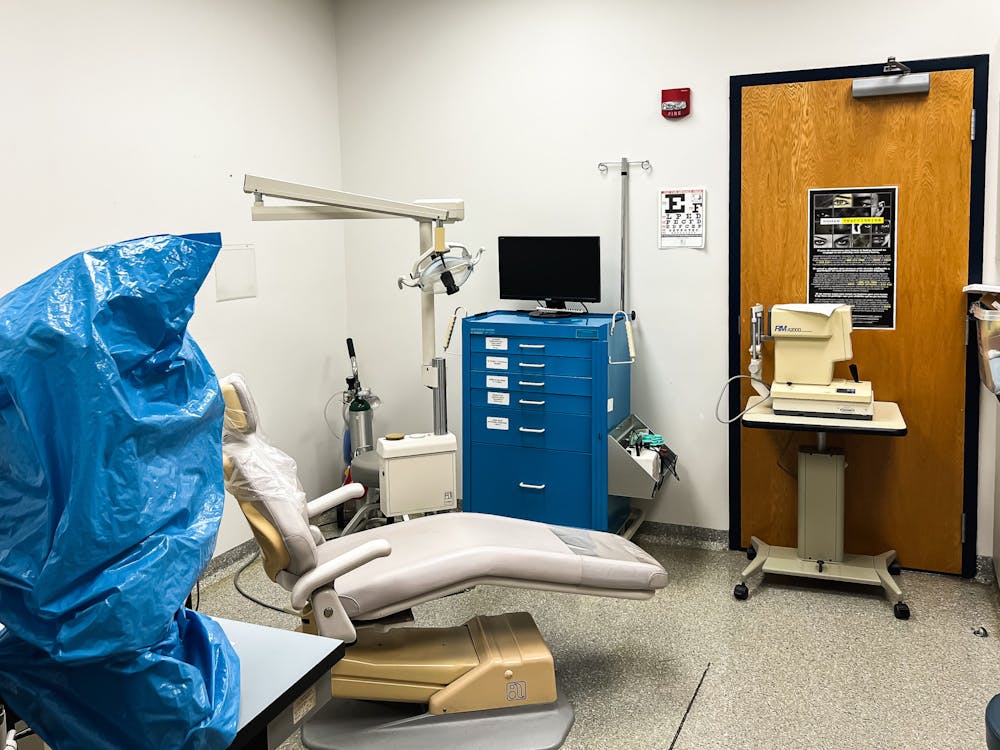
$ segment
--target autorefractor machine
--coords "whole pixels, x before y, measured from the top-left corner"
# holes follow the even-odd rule
[[[774,379],[769,389],[761,379],[761,362],[765,329],[762,304],[751,307],[750,379],[758,395],[751,398],[741,416],[743,427],[779,430],[811,431],[817,435],[817,445],[800,447],[798,458],[798,546],[794,548],[772,546],[753,536],[747,554],[750,561],[733,592],[737,599],[747,599],[746,579],[756,571],[881,586],[894,604],[894,616],[907,620],[910,612],[892,575],[899,569],[894,549],[876,556],[844,553],[844,500],[846,457],[843,450],[827,447],[827,432],[891,436],[905,436],[907,429],[897,403],[874,401],[871,383],[859,380],[857,366],[850,364],[851,380],[833,378],[835,362],[851,360],[851,307],[847,304],[777,304],[770,310],[770,337],[774,343]]]
[[[226,488],[236,497],[261,548],[265,574],[291,594],[291,606],[302,613],[304,629],[349,643],[345,658],[333,668],[332,693],[336,700],[303,727],[303,744],[312,749],[465,748],[512,750],[560,747],[572,726],[573,709],[557,690],[552,656],[528,612],[474,617],[462,626],[439,628],[407,627],[413,620],[410,607],[483,584],[630,599],[648,599],[668,582],[665,570],[655,559],[629,541],[609,533],[552,526],[529,521],[475,513],[442,513],[325,540],[310,519],[365,492],[360,484],[349,484],[308,503],[297,480],[294,461],[261,436],[256,406],[242,377],[233,374],[221,382],[226,408],[223,442]]]

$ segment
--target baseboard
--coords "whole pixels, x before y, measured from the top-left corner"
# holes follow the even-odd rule
[[[986,556],[976,556],[976,574],[974,580],[991,585],[996,584],[997,580],[992,557]]]
[[[644,542],[707,549],[728,549],[728,531],[699,527],[656,522],[647,520],[642,523],[632,540],[640,544]]]

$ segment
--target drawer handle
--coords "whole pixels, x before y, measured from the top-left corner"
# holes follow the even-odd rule
[[[539,485],[524,483],[526,482],[520,482],[519,485],[520,488],[536,490],[544,490],[546,485],[544,484]]]
[[[545,367],[545,364],[524,363],[519,363],[519,367],[526,368],[533,368],[540,369]]]
[[[518,384],[522,386],[542,387],[546,384],[543,382],[519,381],[518,380]]]
[[[544,434],[546,430],[545,428],[528,428],[523,426],[519,427],[519,431],[523,433]]]
[[[535,405],[540,406],[545,405],[546,401],[542,400],[532,400],[520,399],[518,404],[529,405]]]
[[[525,344],[521,343],[523,344],[519,344],[519,347],[523,349],[545,349],[545,344]]]

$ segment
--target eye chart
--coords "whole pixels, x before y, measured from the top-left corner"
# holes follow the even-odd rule
[[[659,208],[659,248],[663,249],[684,247],[695,248],[705,248],[705,188],[689,188],[687,189],[668,189],[660,191]]]

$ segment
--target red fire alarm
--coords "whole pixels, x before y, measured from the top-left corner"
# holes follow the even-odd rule
[[[689,115],[691,111],[691,91],[689,87],[661,90],[661,113],[664,118],[671,119],[685,117]]]

